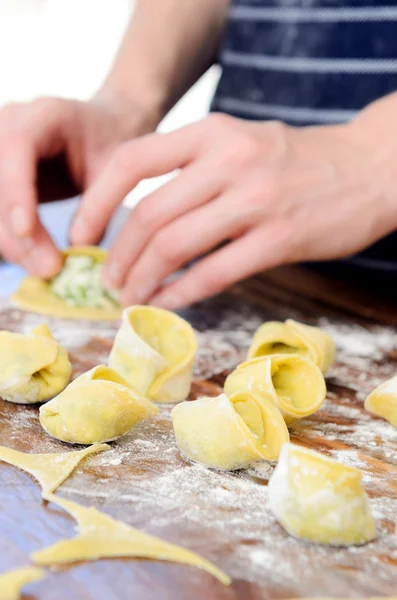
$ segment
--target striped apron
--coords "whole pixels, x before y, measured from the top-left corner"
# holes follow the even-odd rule
[[[222,68],[222,74],[210,109],[250,120],[279,120],[295,126],[342,123],[348,121],[359,111],[373,101],[397,89],[397,0],[385,6],[370,0],[232,0],[226,29],[218,60]],[[392,234],[361,254],[343,262],[368,270],[397,274],[397,234]]]

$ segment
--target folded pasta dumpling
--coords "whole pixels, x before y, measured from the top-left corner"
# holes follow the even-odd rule
[[[138,393],[158,402],[179,402],[186,399],[190,391],[194,358],[197,347],[197,341],[193,330],[189,323],[174,313],[166,310],[149,306],[133,306],[123,311],[122,324],[116,336],[109,358],[109,366],[121,374]]]
[[[80,444],[89,444],[114,440],[128,432],[139,421],[157,414],[157,408],[147,399],[139,396],[120,375],[108,367],[102,365],[94,368],[76,379],[58,396],[40,408],[40,421],[44,429],[53,437],[65,442]]]
[[[104,287],[101,282],[101,272],[107,257],[107,252],[99,247],[90,246],[70,247],[62,252],[64,263],[63,268],[59,274],[49,281],[36,277],[26,277],[12,297],[13,303],[22,309],[44,314],[67,318],[79,318],[97,320],[109,320],[121,318],[121,309],[117,293]]]
[[[205,397],[200,399],[179,404],[172,410],[172,419],[176,440],[182,455],[192,460],[213,468],[223,470],[234,470],[247,467],[253,462],[267,460],[276,460],[283,444],[289,440],[289,433],[281,414],[272,402],[259,397],[249,392],[237,392],[229,397],[225,394],[212,398]]]
[[[319,368],[310,360],[297,354],[278,354],[249,360],[239,365],[227,378],[223,389],[227,395],[243,390],[251,391],[266,400],[270,400],[277,406],[288,425],[299,419],[314,413],[319,409],[326,396],[326,387],[323,375]]]
[[[365,401],[365,409],[377,416],[382,417],[392,424],[397,429],[397,375],[382,384],[372,391]]]
[[[268,489],[270,505],[277,519],[290,535],[317,543],[338,546],[346,546],[363,544],[375,539],[375,526],[367,496],[362,486],[362,476],[358,469],[345,465],[311,450],[291,444],[286,444],[282,450],[278,464],[269,482]]]
[[[34,329],[28,334],[22,334],[5,331],[0,331],[0,396],[4,399],[14,403],[25,404],[44,402],[58,394],[66,387],[71,375],[71,365],[66,350],[57,343],[46,324],[42,324]]]
[[[248,359],[268,355],[281,353],[286,354],[290,353],[303,355],[311,360],[325,373],[335,359],[335,346],[333,340],[328,334],[317,327],[305,325],[290,319],[283,322],[267,322],[260,326],[254,335],[251,345],[248,352]]]

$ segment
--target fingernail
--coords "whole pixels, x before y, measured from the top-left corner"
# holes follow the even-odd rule
[[[88,225],[86,221],[83,217],[79,217],[73,224],[70,234],[70,238],[73,244],[81,244],[85,242],[87,237],[88,229]]]
[[[121,286],[122,282],[122,274],[120,269],[117,263],[109,263],[103,270],[102,279],[105,286],[110,287],[115,287],[117,288]]]
[[[23,266],[37,276],[48,278],[54,276],[58,271],[60,267],[60,257],[48,250],[40,247],[37,247],[32,250],[23,262]]]
[[[165,293],[160,293],[152,298],[148,304],[154,305],[158,307],[166,309],[171,310],[178,308],[183,304],[180,297],[176,294],[172,292],[163,292]]]
[[[11,224],[14,231],[18,236],[23,236],[27,235],[30,231],[31,227],[31,221],[28,214],[25,209],[21,206],[16,206],[11,210],[10,215]]]

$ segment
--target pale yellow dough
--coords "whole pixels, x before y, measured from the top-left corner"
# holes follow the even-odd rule
[[[392,424],[397,429],[397,375],[379,386],[368,396],[365,402],[365,409],[377,416],[382,417]]]
[[[291,444],[286,444],[282,450],[279,461],[268,486],[270,506],[277,519],[290,535],[316,543],[337,546],[361,545],[375,539],[375,526],[367,496],[362,486],[362,475],[358,469],[345,465],[311,450]]]
[[[173,544],[168,543],[138,530],[110,517],[94,508],[86,508],[74,502],[51,495],[46,498],[69,512],[77,522],[79,532],[75,538],[63,540],[45,549],[35,552],[31,556],[32,561],[37,565],[48,566],[109,557],[137,557],[176,562],[200,568],[210,573],[225,585],[231,584],[229,576],[209,562],[198,555]]]
[[[216,469],[225,470],[234,470],[247,467],[253,462],[267,460],[277,460],[283,444],[289,440],[288,430],[281,414],[271,401],[246,391],[232,394],[229,399],[225,393],[215,398],[202,398],[195,401],[181,403],[172,410],[172,419],[176,440],[181,453],[187,458]]]
[[[86,456],[106,450],[109,448],[106,444],[97,444],[82,450],[73,452],[61,453],[31,454],[21,452],[7,447],[0,446],[0,460],[17,467],[31,474],[40,484],[44,496],[53,492],[60,486],[76,467]]]
[[[325,373],[334,361],[335,357],[335,345],[332,339],[327,333],[316,327],[305,325],[290,319],[284,322],[267,322],[260,326],[254,335],[251,346],[248,352],[248,359],[254,358],[260,356],[283,353],[287,353],[300,354],[310,359]]]
[[[42,324],[26,335],[7,331],[0,331],[0,396],[4,399],[14,403],[29,404],[47,401],[65,388],[70,378],[72,368],[66,350],[57,343],[46,324]]]
[[[288,425],[317,411],[325,399],[326,393],[326,386],[322,372],[313,362],[303,356],[296,354],[278,354],[251,359],[241,364],[227,377],[224,387],[224,392],[229,396],[235,392],[243,390],[253,392],[261,397],[274,403],[279,409]]]
[[[74,306],[70,305],[62,299],[57,297],[51,290],[49,281],[36,277],[27,276],[22,282],[20,286],[11,298],[14,305],[21,309],[47,315],[65,318],[96,320],[118,320],[121,316],[122,311],[121,307],[105,309],[101,308],[84,307]],[[105,263],[107,256],[107,252],[100,248],[92,246],[84,246],[80,247],[76,246],[67,249],[62,253],[64,258],[71,256],[89,256],[94,258],[97,263]]]
[[[192,327],[184,320],[173,312],[149,306],[133,306],[123,311],[122,324],[117,334],[109,358],[109,366],[121,374],[138,393],[158,402],[170,402],[175,403],[185,400],[190,392],[193,364],[197,348],[197,341]]]
[[[106,366],[100,365],[83,374],[75,380],[58,396],[40,408],[40,421],[44,429],[53,437],[65,442],[81,444],[90,444],[114,440],[128,432],[137,422],[157,414],[158,410],[147,398],[140,397],[121,376],[112,369]]]
[[[22,587],[30,583],[36,582],[45,578],[45,573],[43,570],[36,567],[25,567],[12,570],[2,574],[0,574],[0,596],[1,600],[19,600]]]

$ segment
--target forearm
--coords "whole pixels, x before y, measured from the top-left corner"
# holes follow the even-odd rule
[[[137,6],[111,71],[109,75],[98,93],[100,97],[113,95],[125,102],[140,106],[157,124],[161,119],[183,94],[209,67],[216,52],[225,21],[229,0],[138,0]]]
[[[372,103],[359,113],[357,117],[352,121],[348,128],[352,134],[352,139],[361,150],[365,150],[371,157],[372,169],[372,180],[381,186],[383,194],[394,207],[395,201],[397,179],[396,174],[397,152],[397,92],[394,92]]]

